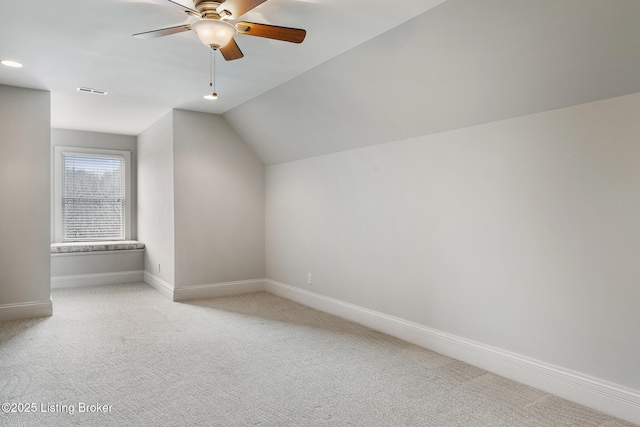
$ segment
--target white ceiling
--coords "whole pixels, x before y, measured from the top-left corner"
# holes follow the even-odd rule
[[[0,4],[0,59],[11,59],[24,63],[24,69],[13,69],[0,66],[0,84],[49,90],[52,97],[52,127],[137,135],[172,108],[176,108],[220,114],[249,100],[338,55],[375,37],[440,4],[446,0],[270,0],[243,16],[242,20],[307,29],[307,39],[299,45],[240,35],[236,39],[246,57],[227,63],[219,55],[217,63],[217,91],[221,98],[215,101],[204,100],[203,95],[209,93],[209,53],[192,32],[148,40],[134,39],[131,34],[192,22],[191,18],[174,9],[146,0],[36,0],[25,2],[2,0]],[[76,92],[79,85],[109,91],[107,97]],[[183,4],[192,7],[190,0],[177,0]]]

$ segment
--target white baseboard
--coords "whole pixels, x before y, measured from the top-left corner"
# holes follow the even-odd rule
[[[151,286],[163,295],[172,301],[174,301],[174,289],[173,285],[146,271],[144,271],[144,282]]]
[[[260,279],[219,283],[189,286],[177,288],[145,270],[144,275],[144,281],[169,299],[175,302],[195,299],[210,298],[233,295],[264,291],[264,280]]]
[[[0,305],[0,321],[4,321],[51,316],[53,312],[51,299],[48,301],[40,301],[21,303]]]
[[[264,279],[257,279],[251,280],[227,282],[201,285],[175,288],[174,293],[174,301],[182,301],[194,299],[209,298],[233,295],[264,291]]]
[[[443,332],[418,324],[301,289],[271,280],[265,279],[265,291],[360,324],[484,369],[572,401],[598,410],[628,421],[640,424],[640,391],[630,389],[576,372],[532,359],[497,348]]]
[[[144,280],[144,275],[142,270],[132,271],[78,275],[51,277],[51,288],[54,289],[63,288],[82,287],[124,283],[139,282]]]

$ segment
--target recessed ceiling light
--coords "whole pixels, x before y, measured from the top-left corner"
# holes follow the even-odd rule
[[[0,62],[1,64],[6,66],[16,68],[20,68],[24,66],[20,63],[15,61],[7,60],[1,60]]]

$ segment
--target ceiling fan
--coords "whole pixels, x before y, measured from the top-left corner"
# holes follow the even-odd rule
[[[221,1],[199,0],[194,0],[195,10],[171,0],[153,0],[154,2],[175,8],[191,16],[198,18],[197,22],[135,34],[132,36],[142,39],[154,38],[193,30],[204,44],[215,50],[219,49],[226,61],[239,59],[244,56],[234,39],[238,33],[253,36],[295,43],[301,43],[306,35],[306,30],[248,22],[228,22],[228,20],[237,19],[257,6],[265,2],[267,0],[225,0]]]

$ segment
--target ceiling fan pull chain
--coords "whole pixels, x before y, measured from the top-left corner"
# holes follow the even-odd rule
[[[217,99],[217,94],[215,91],[215,49],[211,48],[210,53],[210,62],[209,60],[210,68],[210,87],[214,90],[211,94],[204,96],[204,98],[209,100],[213,100]]]
[[[211,49],[213,60],[213,90],[214,94],[216,94],[215,83],[215,71],[216,61],[215,52],[213,48]]]

